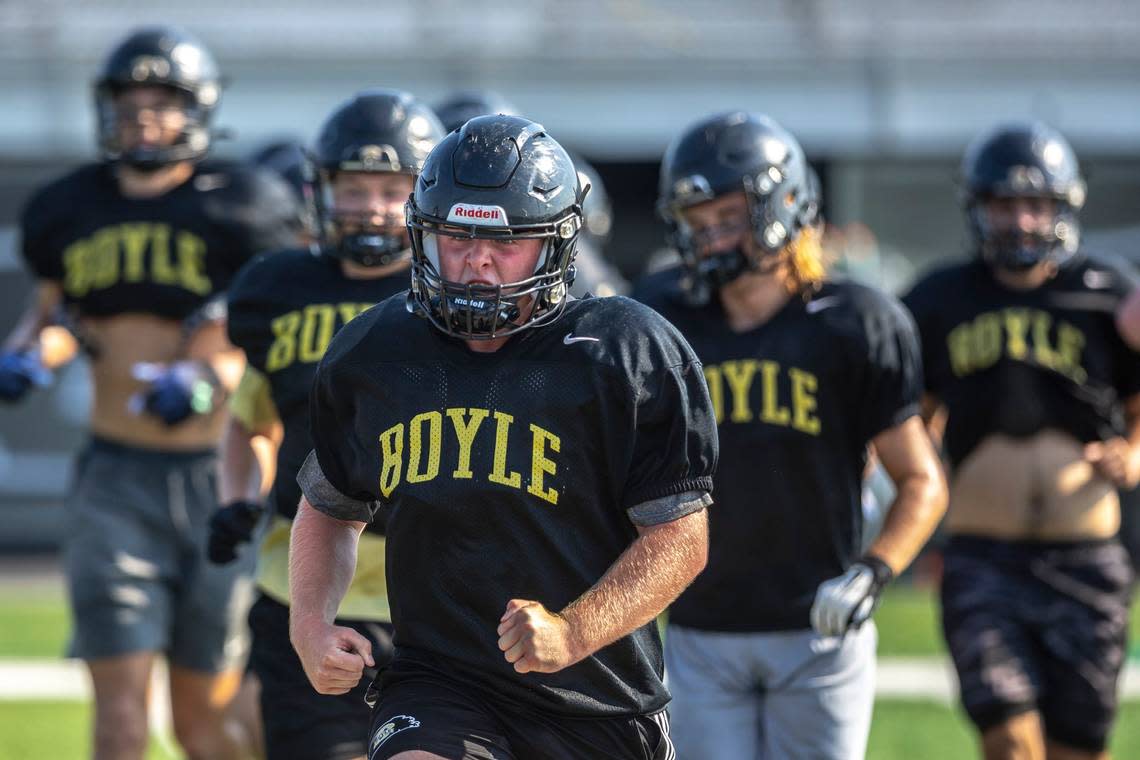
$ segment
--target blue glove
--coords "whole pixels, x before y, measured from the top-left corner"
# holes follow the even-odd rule
[[[225,564],[234,560],[237,555],[236,551],[239,544],[249,542],[264,510],[260,504],[244,501],[235,501],[219,509],[214,513],[209,522],[210,529],[207,552],[210,561],[215,564]]]
[[[210,371],[202,365],[192,362],[181,362],[168,366],[141,363],[135,367],[135,377],[149,382],[149,387],[138,397],[132,400],[132,409],[137,412],[153,415],[169,426],[178,425],[195,414],[206,414],[213,410],[216,384]]]
[[[51,382],[52,373],[43,366],[34,352],[27,351],[0,353],[0,401],[12,403],[18,401],[34,386],[45,386]]]

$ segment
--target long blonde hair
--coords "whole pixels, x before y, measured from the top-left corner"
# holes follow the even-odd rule
[[[786,288],[793,294],[819,289],[826,276],[828,262],[823,245],[823,224],[803,227],[794,240],[787,245],[781,253],[782,264],[786,266],[787,276],[784,283]]]

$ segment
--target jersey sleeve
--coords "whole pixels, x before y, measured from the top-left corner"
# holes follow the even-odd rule
[[[1133,350],[1119,333],[1119,329],[1115,329],[1112,350],[1115,369],[1114,376],[1114,385],[1121,399],[1127,399],[1140,393],[1140,352]],[[1136,272],[1124,262],[1109,261],[1105,267],[1110,277],[1109,291],[1117,298],[1117,312],[1140,285]],[[1114,329],[1116,314],[1113,315]]]
[[[242,169],[235,183],[235,187],[223,211],[230,244],[227,260],[231,272],[236,274],[245,264],[259,254],[296,247],[298,242],[295,219],[298,213],[296,197],[285,181],[272,173],[262,169]]]
[[[352,384],[338,378],[338,364],[327,361],[327,356],[318,369],[310,394],[310,425],[314,448],[299,472],[297,479],[303,493],[314,508],[336,519],[370,522],[381,506],[378,489],[380,466],[378,449],[370,443],[364,444],[355,433],[358,427]]]
[[[231,414],[251,432],[262,431],[279,420],[279,415],[273,400],[270,384],[266,376],[251,366],[247,366],[229,403]]]
[[[271,315],[268,310],[266,289],[275,287],[268,277],[263,276],[265,257],[258,257],[243,268],[226,293],[227,335],[230,343],[239,348],[246,354],[247,362],[264,374],[268,346],[272,339]]]
[[[20,221],[20,252],[28,268],[37,278],[61,282],[64,276],[62,254],[52,242],[52,233],[55,226],[51,212],[53,203],[46,193],[42,192],[32,197],[21,212]]]
[[[628,515],[635,524],[648,525],[669,521],[711,504],[712,478],[718,459],[718,441],[714,414],[701,366],[694,355],[678,364],[662,368],[648,378],[639,395],[631,460],[622,500]]]
[[[928,369],[936,366],[936,358],[932,353],[933,347],[938,344],[938,338],[935,334],[931,298],[925,281],[917,284],[902,297],[902,303],[909,314],[919,342],[919,356],[922,366],[925,370],[923,376],[923,390],[932,393],[937,393],[937,389],[933,387],[935,377]]]
[[[894,298],[880,294],[877,301],[864,317],[867,346],[867,372],[861,395],[862,413],[862,436],[868,440],[884,430],[894,427],[920,412],[921,397],[924,388],[922,355],[918,330],[909,312]]]

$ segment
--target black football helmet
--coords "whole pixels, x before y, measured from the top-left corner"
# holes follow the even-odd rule
[[[210,122],[221,97],[222,81],[215,59],[202,43],[188,33],[174,27],[150,27],[134,31],[114,48],[106,59],[94,86],[99,144],[105,159],[122,163],[144,171],[183,161],[198,161],[207,154],[210,144]],[[171,146],[126,148],[120,144],[117,125],[118,117],[115,99],[125,88],[142,85],[156,85],[171,88],[183,96],[186,123],[179,138]]]
[[[670,243],[679,251],[686,272],[682,282],[692,303],[707,303],[712,291],[741,275],[745,270],[765,268],[765,259],[775,255],[796,238],[801,229],[816,222],[819,208],[818,181],[814,176],[796,139],[769,117],[737,111],[709,116],[686,129],[668,148],[662,162],[657,210],[668,227]],[[741,249],[702,256],[682,213],[688,207],[737,191],[744,191],[750,214],[750,234],[762,255],[759,260],[750,259]]]
[[[323,249],[331,255],[351,260],[366,266],[382,266],[410,255],[405,220],[402,215],[386,220],[378,226],[368,214],[343,212],[335,207],[332,181],[338,172],[395,173],[418,176],[430,152],[444,136],[444,131],[433,111],[409,93],[390,89],[371,89],[359,93],[336,109],[326,120],[319,133],[313,153],[318,182],[317,205]]]
[[[249,163],[273,172],[286,181],[292,190],[298,205],[297,223],[299,230],[310,239],[316,238],[318,234],[315,197],[315,171],[311,161],[302,143],[298,139],[274,139],[257,147],[248,158]]]
[[[976,251],[991,265],[1013,270],[1025,270],[1044,260],[1063,261],[1078,250],[1080,229],[1077,216],[1085,201],[1087,190],[1074,152],[1063,136],[1047,125],[1036,122],[1001,125],[975,139],[966,150],[961,167],[962,198]],[[995,230],[988,221],[984,204],[990,198],[1050,198],[1056,202],[1056,212],[1050,230],[1030,234],[1017,230]]]
[[[517,116],[492,115],[473,118],[439,144],[429,157],[407,207],[407,223],[412,240],[413,260],[409,310],[424,317],[445,334],[465,339],[494,339],[553,322],[563,312],[574,274],[573,261],[583,220],[582,203],[588,188],[580,185],[579,176],[567,152],[538,124]],[[438,235],[496,240],[539,239],[545,241],[532,276],[520,281],[495,285],[466,284],[442,279],[437,240]],[[522,300],[530,296],[535,302],[529,317],[519,323]]]
[[[510,115],[519,115],[518,109],[498,93],[492,90],[476,89],[468,89],[454,92],[436,105],[434,109],[445,129],[449,133],[459,128],[470,119],[478,116],[499,114]]]
[[[613,207],[601,177],[596,168],[574,151],[569,152],[580,177],[580,183],[583,187],[589,186],[590,190],[583,203],[584,223],[582,233],[583,239],[589,242],[599,253],[603,252],[611,237],[613,222]]]

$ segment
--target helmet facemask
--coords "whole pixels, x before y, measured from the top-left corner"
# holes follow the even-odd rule
[[[371,210],[352,210],[341,208],[337,204],[333,187],[336,173],[323,170],[319,172],[319,215],[324,221],[322,227],[324,246],[328,253],[338,258],[351,261],[366,267],[383,267],[410,258],[411,254],[405,218],[402,212],[391,212],[381,215]]]
[[[164,81],[143,81],[126,84],[104,81],[96,87],[97,128],[100,147],[106,160],[123,164],[141,172],[152,172],[172,164],[203,159],[207,153],[210,145],[209,119],[220,93],[215,85],[204,85],[195,89],[189,89]],[[129,88],[137,86],[155,86],[165,88],[176,94],[182,102],[181,113],[183,123],[175,140],[170,145],[144,146],[124,146],[120,133],[121,125],[129,116],[124,114],[118,96]],[[155,114],[154,118],[161,119],[161,114]]]
[[[726,195],[732,190],[714,195],[707,187],[701,188],[701,177],[690,178],[689,183],[694,191],[675,194],[675,200],[662,210],[670,230],[669,239],[681,256],[684,272],[683,287],[688,301],[693,305],[705,305],[713,293],[747,272],[770,273],[780,265],[787,244],[793,240],[800,229],[814,223],[818,214],[818,205],[814,198],[801,197],[802,186],[794,185],[789,190],[780,190],[786,176],[779,167],[773,166],[757,177],[743,176],[739,189],[744,193],[748,216],[694,231],[685,218],[684,209]],[[711,247],[713,240],[734,236],[740,241],[734,248],[717,250]],[[751,252],[747,250],[744,242],[749,234],[752,240]]]
[[[1014,225],[1001,229],[992,223],[986,208],[988,198],[972,199],[967,208],[967,218],[977,251],[981,257],[988,265],[1012,271],[1026,271],[1045,261],[1060,265],[1079,249],[1080,228],[1077,219],[1077,209],[1065,199],[1053,198],[1056,205],[1051,221],[1038,230],[1026,231]]]
[[[407,223],[412,242],[413,262],[409,309],[427,318],[435,327],[448,335],[466,340],[493,340],[553,322],[563,312],[574,277],[573,263],[582,219],[580,208],[577,204],[553,222],[498,227],[475,224],[465,225],[420,213],[412,199],[407,204]],[[522,280],[494,285],[474,283],[467,284],[444,279],[441,273],[438,239],[440,235],[461,239],[513,240],[538,239],[543,241],[532,275]]]

